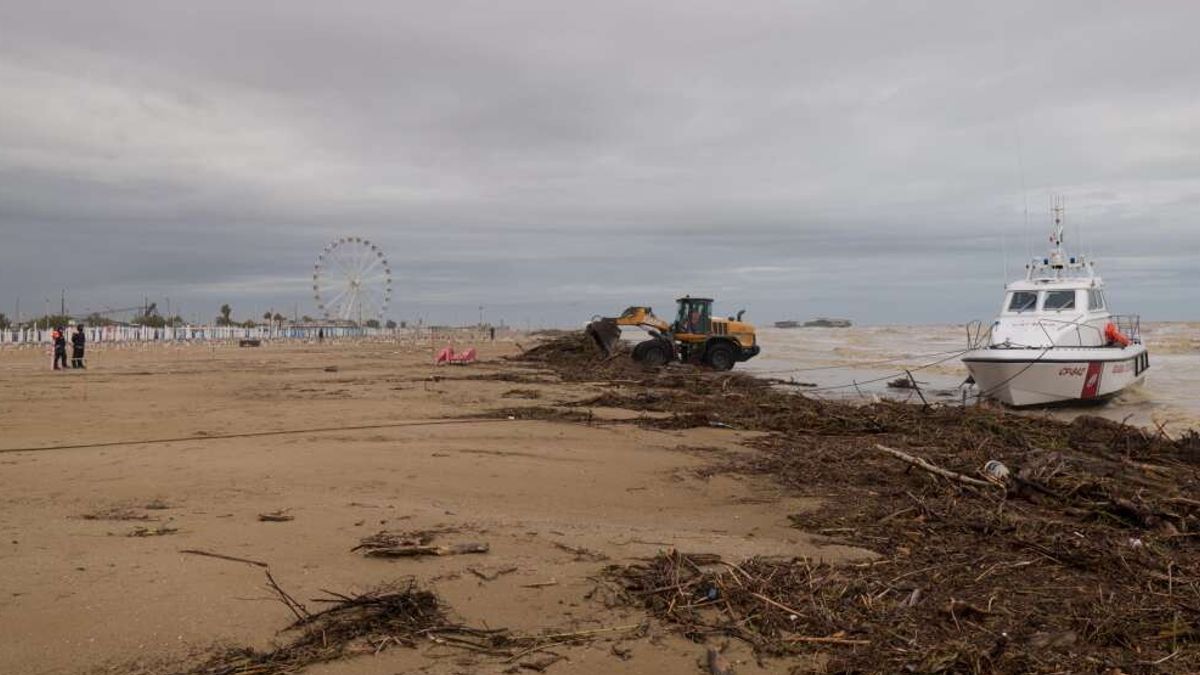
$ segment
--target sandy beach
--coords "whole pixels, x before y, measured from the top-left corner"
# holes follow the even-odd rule
[[[0,352],[0,472],[3,482],[0,535],[0,672],[14,673],[170,672],[219,644],[266,646],[293,618],[267,587],[262,566],[181,551],[201,551],[265,563],[283,588],[302,601],[328,591],[350,592],[410,576],[439,593],[458,622],[531,633],[616,629],[601,640],[560,648],[554,672],[695,672],[705,649],[671,634],[631,639],[644,613],[585,599],[599,570],[673,548],[710,552],[738,560],[758,555],[847,559],[868,554],[842,545],[817,546],[787,518],[814,505],[770,483],[734,476],[697,474],[715,452],[747,452],[740,444],[755,434],[719,429],[656,430],[598,422],[633,412],[595,408],[596,425],[484,417],[500,409],[585,399],[604,391],[600,383],[565,383],[545,372],[517,384],[493,378],[527,368],[500,360],[518,349],[512,341],[481,345],[481,362],[473,366],[433,368],[429,344],[376,343],[268,344],[253,350],[233,346],[155,347],[95,351],[86,372],[51,373],[40,350]],[[311,673],[505,672],[517,663],[431,644],[312,667]],[[350,552],[362,537],[381,531],[442,530],[444,543],[484,542],[487,554],[384,560]],[[740,672],[760,672],[747,648],[734,643],[728,653]],[[294,519],[264,523],[258,515],[279,512]]]
[[[0,3],[0,675],[1200,675],[1200,195],[1196,39],[1200,2],[1100,3],[591,2],[71,2]]]

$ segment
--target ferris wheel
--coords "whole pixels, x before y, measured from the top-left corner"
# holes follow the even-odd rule
[[[313,291],[317,306],[328,320],[349,321],[361,324],[369,320],[382,321],[391,298],[392,280],[390,267],[382,249],[368,240],[357,237],[342,237],[325,246],[313,267]]]

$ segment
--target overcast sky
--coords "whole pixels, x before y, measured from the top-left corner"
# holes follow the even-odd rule
[[[395,279],[390,317],[431,322],[488,320],[563,326],[644,302],[663,308],[680,293],[715,295],[723,314],[744,307],[759,322],[837,314],[869,323],[958,322],[991,316],[998,305],[1006,252],[1011,274],[1047,241],[1050,194],[1067,198],[1068,242],[1095,252],[1117,309],[1157,319],[1198,319],[1200,225],[1200,2],[1064,2],[641,1],[231,2],[0,1],[0,313],[39,312],[65,288],[73,312],[159,301],[203,321],[227,301],[242,318],[274,310],[315,314],[310,275],[316,256],[329,241],[344,236],[368,237],[386,252]]]

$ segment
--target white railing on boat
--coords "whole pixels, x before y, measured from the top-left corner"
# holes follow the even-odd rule
[[[991,337],[993,324],[985,323],[980,320],[973,320],[966,325],[967,339],[967,350],[974,350],[988,347],[991,343]]]
[[[1139,345],[1142,341],[1140,323],[1140,315],[1111,315],[1110,320],[1122,334],[1129,338],[1134,343]]]
[[[1037,320],[1037,324],[1047,339],[1047,344],[1065,347],[1085,346],[1083,336],[1086,332],[1090,336],[1094,333],[1096,338],[1094,346],[1109,346],[1105,328],[1101,328],[1078,320],[1070,321],[1042,317]],[[967,337],[967,349],[972,350],[1004,346],[992,344],[992,334],[995,323],[987,324],[980,320],[973,320],[966,325]],[[1110,315],[1107,322],[1115,325],[1118,331],[1128,338],[1134,344],[1141,344],[1140,315]],[[1048,326],[1061,329],[1065,327],[1075,327],[1077,345],[1059,345],[1047,328]],[[1020,349],[1025,348],[1045,348],[1037,345],[1009,345],[1010,348]]]

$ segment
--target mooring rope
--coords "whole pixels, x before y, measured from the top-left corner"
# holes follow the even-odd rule
[[[426,426],[504,422],[511,421],[504,417],[469,417],[465,418],[446,418],[431,420],[413,420],[398,422],[356,425],[233,433],[229,434],[198,435],[168,438],[126,440],[18,448],[0,448],[0,453],[34,452],[60,450],[89,449],[135,445],[144,445],[276,436],[343,431],[351,431]]]
[[[969,350],[952,350],[900,356],[881,360],[833,365],[770,370],[755,370],[750,372],[757,375],[786,374],[790,373],[811,372],[829,370],[861,368],[876,365],[884,365],[914,359],[926,358],[950,354],[959,355],[964,353]]]
[[[870,384],[894,379],[899,377],[944,363],[967,353],[973,350],[967,349],[954,352],[944,358],[883,376],[865,380],[853,381],[847,384],[835,385],[803,389],[802,393],[808,393],[839,390],[853,388],[866,384]]]

